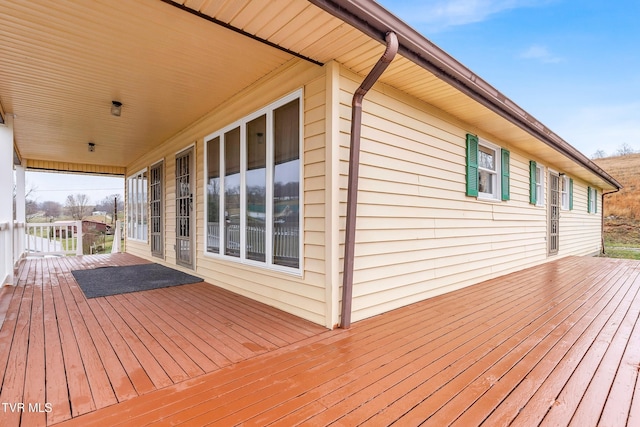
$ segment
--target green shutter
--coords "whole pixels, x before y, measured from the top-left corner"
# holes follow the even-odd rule
[[[478,196],[478,139],[476,135],[467,134],[466,139],[466,192],[467,196]]]
[[[587,192],[588,197],[587,204],[587,212],[590,213],[591,213],[591,187],[588,187]]]
[[[572,210],[573,210],[573,179],[570,179],[569,182],[569,209]]]
[[[536,171],[537,165],[535,161],[530,161],[530,203],[535,205],[537,203],[536,192]]]
[[[502,149],[502,161],[501,168],[502,180],[501,184],[502,200],[506,201],[510,199],[510,153],[507,149]]]

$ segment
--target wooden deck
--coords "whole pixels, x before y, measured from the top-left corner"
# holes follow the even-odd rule
[[[70,271],[101,266],[139,264],[147,261],[125,254],[103,256],[63,257],[27,260],[20,266],[18,286],[3,289],[0,308],[4,307],[5,317],[0,330],[0,376],[2,387],[0,391],[0,425],[4,427],[20,425],[27,426],[50,425],[162,389],[319,334],[327,329],[205,283],[201,283],[99,298],[86,299]],[[24,409],[14,404],[23,403]]]
[[[261,343],[264,352],[223,367],[213,367],[212,356],[204,358],[207,339],[195,340],[188,349],[180,344],[165,353],[174,361],[170,364],[156,350],[136,351],[135,361],[122,359],[120,346],[177,340],[187,332],[178,319],[194,315],[182,301],[186,294],[202,295],[214,286],[172,287],[172,295],[154,291],[88,302],[70,285],[51,286],[51,290],[27,284],[20,297],[14,297],[0,335],[0,353],[4,378],[1,402],[52,402],[52,409],[46,421],[50,425],[71,415],[78,404],[88,413],[62,423],[58,426],[227,425],[365,425],[546,426],[640,426],[640,321],[640,261],[570,257],[479,284],[357,323],[348,331],[321,331],[302,322],[307,334],[277,348]],[[86,365],[93,351],[103,363],[66,380],[57,368],[49,379],[49,364],[75,368],[73,356]],[[53,264],[46,271],[41,263],[31,263],[20,279],[37,282],[39,275],[52,278]],[[58,316],[57,325],[47,312],[52,299],[55,307],[66,303],[68,316]],[[70,396],[77,395],[78,403],[65,401],[59,386],[49,391],[49,383],[67,383]],[[44,414],[33,420],[27,412],[22,415],[23,425],[44,425]],[[66,324],[84,319],[84,327],[69,338]],[[13,415],[0,412],[2,426],[19,423]],[[113,382],[111,363],[120,367],[121,383]],[[196,298],[203,311],[218,298]],[[57,328],[59,332],[50,353],[47,335]],[[39,312],[42,328],[28,324]],[[111,386],[102,394],[96,387],[110,380]],[[72,387],[85,389],[86,402],[81,400],[83,393],[72,393]],[[207,373],[198,363],[205,364],[207,358],[213,371]],[[232,304],[236,297],[226,294],[225,304]],[[144,313],[145,329],[136,327]],[[165,375],[153,370],[159,364]],[[245,330],[255,332],[255,322]],[[157,374],[164,382],[153,383]],[[151,301],[159,310],[147,308]],[[171,318],[165,317],[164,310],[170,310]],[[40,351],[24,351],[32,346]],[[182,370],[168,369],[175,364]],[[128,366],[138,362],[137,370]]]

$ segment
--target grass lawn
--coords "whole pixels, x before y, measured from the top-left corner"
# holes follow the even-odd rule
[[[640,220],[618,218],[614,219],[606,219],[604,227],[605,241],[605,257],[618,258],[635,259],[640,260]]]
[[[635,248],[631,249],[616,247],[610,248],[605,245],[605,254],[604,256],[612,258],[620,258],[640,260],[640,249]]]

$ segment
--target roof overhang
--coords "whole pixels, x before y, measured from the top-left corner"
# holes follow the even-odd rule
[[[469,130],[491,136],[530,153],[568,173],[608,190],[621,185],[594,163],[474,73],[372,0],[291,0],[286,2],[158,0],[140,0],[128,2],[94,2],[71,0],[62,3],[45,0],[20,1],[0,0],[0,43],[3,47],[0,65],[0,103],[6,114],[15,114],[14,132],[17,149],[27,165],[58,168],[68,163],[71,169],[90,172],[97,166],[118,172],[163,142],[176,135],[238,93],[293,61],[305,61],[320,65],[334,60],[357,74],[366,75],[384,50],[384,36],[389,29],[396,33],[400,42],[399,54],[379,81],[395,88],[442,111],[469,125]],[[123,102],[121,117],[111,116],[109,112],[112,100]],[[86,149],[89,142],[95,143],[95,153]]]
[[[399,54],[410,60],[494,113],[503,118],[569,159],[592,173],[603,188],[620,189],[622,185],[578,150],[565,141],[520,107],[480,77],[405,23],[374,2],[366,0],[309,0],[310,2],[355,27],[369,36],[383,43],[387,32],[394,31],[399,39]]]

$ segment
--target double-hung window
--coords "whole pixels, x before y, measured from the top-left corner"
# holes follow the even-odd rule
[[[206,160],[206,253],[277,269],[298,271],[301,266],[302,231],[301,226],[302,205],[301,120],[301,92],[298,91],[210,135],[205,138]]]
[[[587,192],[587,203],[588,213],[596,213],[598,212],[597,207],[597,190],[596,188],[588,187]]]
[[[475,135],[467,134],[467,195],[490,200],[509,200],[510,196],[510,152],[486,141],[478,139]]]
[[[544,166],[538,164],[534,161],[530,161],[530,203],[539,206],[544,206],[545,202],[545,193],[544,191],[545,187],[544,183],[545,177],[545,170]]]
[[[565,175],[566,176],[562,176],[561,183],[561,206],[563,210],[573,210],[573,180]]]
[[[127,237],[133,239],[146,242],[148,233],[147,206],[148,189],[147,170],[145,169],[127,178]]]

